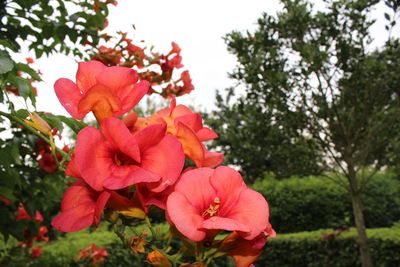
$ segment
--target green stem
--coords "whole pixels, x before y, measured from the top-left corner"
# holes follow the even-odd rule
[[[148,227],[152,235],[153,240],[154,239],[158,239],[156,237],[156,234],[151,224],[150,220],[148,216],[146,216],[145,219],[146,224]]]
[[[51,140],[46,136],[37,130],[27,124],[21,119],[16,116],[9,113],[4,112],[0,111],[0,115],[5,117],[7,118],[11,121],[13,121],[21,125],[26,129],[36,135],[42,139],[47,143],[50,145],[51,145]],[[63,156],[61,157],[69,158],[69,154],[57,147],[55,148],[57,151],[57,152]]]

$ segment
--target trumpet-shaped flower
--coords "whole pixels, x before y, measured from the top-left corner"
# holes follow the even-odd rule
[[[216,133],[210,129],[203,126],[201,115],[197,113],[193,113],[189,108],[183,105],[176,105],[176,101],[173,97],[170,107],[160,110],[148,118],[139,118],[132,113],[123,119],[132,132],[134,132],[149,125],[159,123],[163,123],[167,125],[167,132],[168,134],[176,137],[182,145],[185,155],[194,161],[197,167],[213,167],[217,166],[222,162],[224,158],[222,153],[210,152],[206,148],[202,142],[214,139],[218,137]]]
[[[103,210],[110,197],[110,192],[105,191],[101,192],[95,191],[82,180],[79,180],[74,183],[65,191],[61,204],[61,213],[52,219],[52,226],[59,231],[68,232],[72,232],[81,230],[99,222]]]
[[[247,267],[254,263],[261,254],[266,243],[268,238],[277,236],[275,232],[270,224],[268,224],[266,229],[256,237],[252,240],[247,240],[241,237],[239,233],[233,232],[224,239],[221,243],[219,249],[220,251],[225,253],[233,258],[237,267]]]
[[[106,190],[101,192],[93,190],[83,179],[79,179],[74,183],[65,191],[61,204],[61,213],[52,219],[52,224],[55,229],[65,232],[72,232],[81,230],[88,227],[99,223],[102,212],[104,208],[108,208],[124,215],[137,218],[144,218],[146,213],[133,201],[113,191]]]
[[[64,108],[76,119],[81,119],[92,110],[98,121],[101,121],[106,118],[114,116],[120,116],[133,108],[147,92],[149,88],[149,84],[146,80],[138,82],[139,77],[136,71],[129,68],[113,66],[114,67],[107,67],[100,62],[92,60],[92,61],[79,63],[78,70],[76,76],[76,84],[71,80],[64,78],[58,79],[54,86],[56,94]]]
[[[155,124],[147,127],[139,131],[134,134],[130,133],[128,129],[123,122],[115,118],[107,118],[101,124],[101,131],[91,126],[85,128],[78,135],[75,151],[75,159],[73,164],[74,168],[69,168],[69,172],[75,173],[79,171],[85,181],[95,190],[100,191],[105,189],[116,190],[121,189],[139,183],[150,183],[151,188],[156,191],[161,191],[169,185],[174,183],[179,176],[184,164],[184,156],[181,145],[176,139],[165,134],[166,129],[165,125],[159,124]]]
[[[187,171],[183,174],[178,182],[175,186],[175,190],[169,197],[167,201],[167,210],[169,218],[179,231],[188,238],[194,241],[203,241],[209,233],[211,235],[219,230],[236,231],[246,240],[252,240],[265,230],[269,222],[269,210],[267,202],[262,195],[247,187],[244,183],[242,178],[238,172],[228,167],[220,167],[214,170],[210,168],[201,168]]]

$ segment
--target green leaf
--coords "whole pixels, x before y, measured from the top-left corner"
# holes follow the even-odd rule
[[[33,89],[31,85],[28,80],[14,75],[9,75],[8,78],[9,81],[17,87],[20,95],[25,99],[29,97],[31,97],[32,93],[34,94],[33,91]]]
[[[7,40],[3,39],[0,40],[0,45],[4,47],[8,48],[15,52],[17,52],[18,48],[18,46],[16,44],[12,43]]]
[[[21,161],[19,148],[17,144],[13,144],[10,151],[9,152],[12,157],[14,160],[16,164],[21,165],[22,162]]]
[[[57,117],[64,123],[73,131],[77,134],[79,131],[87,126],[84,122],[75,120],[75,119],[68,118],[64,116],[58,115]]]
[[[10,156],[10,152],[9,154],[7,148],[3,148],[5,149],[0,149],[0,163],[1,165],[9,167],[9,165],[13,164],[12,158]]]
[[[37,81],[41,81],[42,80],[41,78],[35,70],[31,68],[28,64],[18,63],[16,65],[16,69],[24,72],[30,75],[33,79]]]
[[[16,185],[21,186],[21,179],[20,175],[16,169],[14,168],[10,168],[0,172],[0,178],[1,176],[0,185],[3,186],[11,188],[12,188]]]
[[[30,114],[26,109],[18,109],[20,110],[16,111],[16,114],[18,118],[22,119],[26,119]]]
[[[12,202],[14,202],[16,199],[13,193],[13,190],[9,188],[4,187],[0,187],[0,195],[4,196],[5,197],[11,201]]]
[[[14,65],[13,61],[7,57],[0,55],[0,74],[3,74],[8,72],[12,70]]]
[[[59,116],[53,116],[47,115],[49,116],[43,116],[42,118],[46,120],[50,125],[52,128],[56,128],[61,132],[63,130],[63,126],[61,120],[57,117]]]

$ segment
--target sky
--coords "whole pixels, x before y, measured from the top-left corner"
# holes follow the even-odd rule
[[[281,8],[278,0],[249,0],[245,1],[231,0],[209,0],[195,1],[173,0],[145,0],[140,1],[128,0],[119,0],[116,7],[110,5],[109,25],[107,29],[109,33],[120,31],[128,31],[134,40],[145,40],[146,45],[153,45],[156,51],[169,52],[172,41],[178,43],[182,50],[184,68],[190,71],[195,89],[191,94],[178,98],[178,103],[189,104],[210,112],[214,107],[216,89],[222,90],[235,84],[235,81],[229,79],[227,73],[234,69],[236,62],[234,56],[228,53],[222,37],[233,30],[238,30],[242,31],[255,29],[255,23],[258,17],[264,12],[273,14]],[[73,59],[63,55],[53,55],[47,58],[42,58],[36,61],[33,67],[40,69],[43,73],[43,82],[37,84],[38,90],[37,107],[38,111],[46,111],[58,114],[68,115],[56,98],[53,87],[54,82],[60,77],[71,78],[74,82],[77,65]],[[375,39],[374,46],[382,45],[387,36],[384,30],[383,10],[384,6],[380,5],[373,16],[379,20],[372,28],[372,33]],[[28,54],[23,51],[21,59],[25,58]],[[132,31],[132,24],[135,25],[136,30]],[[33,52],[29,52],[29,56],[34,56]]]

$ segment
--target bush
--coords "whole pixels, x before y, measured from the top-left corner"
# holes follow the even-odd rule
[[[328,267],[333,266],[338,267],[361,266],[358,247],[356,241],[356,231],[353,229],[338,235],[331,231],[318,231],[278,235],[277,238],[269,240],[264,253],[257,262],[256,266],[278,266],[282,267],[287,266],[305,267],[324,266]],[[371,229],[367,230],[374,266],[395,267],[400,266],[400,231],[400,227],[389,228]]]
[[[264,252],[257,262],[255,266],[291,266],[302,267],[325,266],[329,267],[360,266],[355,230],[351,229],[338,235],[333,230],[322,230],[311,232],[304,232],[292,234],[280,234],[275,238],[271,238],[268,242]],[[67,267],[74,267],[78,266],[75,260],[79,250],[87,247],[91,242],[99,246],[104,246],[109,253],[105,260],[104,267],[147,266],[144,256],[135,255],[125,248],[114,233],[101,230],[92,233],[84,232],[69,234],[64,238],[44,246],[42,257],[19,266],[14,263],[8,266]],[[400,226],[390,228],[368,229],[369,241],[375,266],[395,267],[400,266]],[[232,260],[223,257],[217,259],[217,266],[234,266]]]
[[[316,230],[321,229],[347,227],[354,226],[353,219],[353,215],[350,195],[345,188],[323,176],[318,177],[299,178],[295,177],[289,179],[279,180],[269,177],[259,181],[253,184],[253,188],[263,194],[270,204],[270,220],[275,230],[279,233],[285,233]],[[388,172],[377,174],[366,184],[361,197],[364,205],[364,214],[367,228],[390,227],[396,222],[400,220],[400,181],[396,179],[393,174]]]

